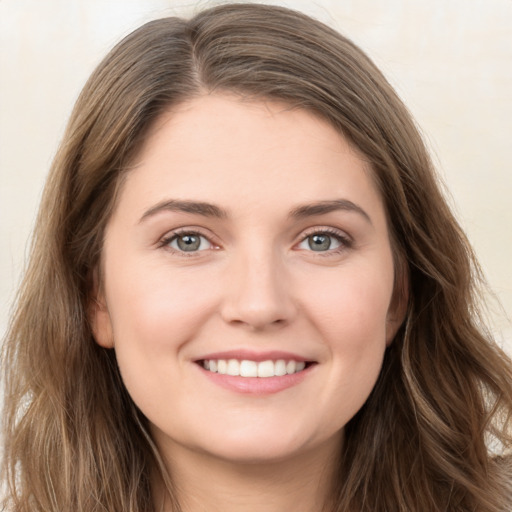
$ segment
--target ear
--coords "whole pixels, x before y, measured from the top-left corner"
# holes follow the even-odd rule
[[[94,270],[92,281],[92,290],[88,313],[89,321],[94,339],[99,346],[106,348],[114,348],[114,343],[113,330],[109,312],[106,304],[105,295],[99,279],[98,271]]]
[[[389,309],[387,314],[386,323],[386,345],[389,346],[395,337],[398,330],[404,321],[407,313],[409,298],[409,278],[408,273],[404,264],[398,264],[397,276]]]

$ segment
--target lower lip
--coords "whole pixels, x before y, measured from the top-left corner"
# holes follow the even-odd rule
[[[301,371],[293,374],[288,375],[262,378],[258,377],[249,377],[233,376],[211,372],[197,365],[204,375],[217,385],[231,391],[244,394],[261,395],[274,394],[285,390],[300,384],[310,373],[316,365],[312,365]]]

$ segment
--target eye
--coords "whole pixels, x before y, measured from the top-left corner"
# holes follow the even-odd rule
[[[351,243],[349,239],[339,233],[333,233],[326,231],[318,231],[307,235],[302,241],[301,241],[297,247],[303,250],[307,250],[317,252],[327,252],[349,247]]]
[[[178,252],[197,252],[213,248],[213,244],[204,236],[195,232],[184,232],[180,233],[174,233],[173,235],[162,241],[162,245],[169,247]]]

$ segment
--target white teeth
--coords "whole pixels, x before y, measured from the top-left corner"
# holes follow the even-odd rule
[[[296,368],[297,364],[296,362],[292,360],[293,361],[289,361],[286,366],[286,373],[288,374],[292,374],[296,372]]]
[[[218,360],[217,363],[217,372],[220,374],[226,374],[227,372],[227,364],[226,360]]]
[[[269,360],[258,363],[258,377],[271,377],[275,376],[274,366],[274,362],[270,360]]]
[[[274,371],[276,376],[281,376],[286,375],[286,362],[283,360],[277,360],[274,365],[275,367]]]
[[[227,375],[236,376],[240,375],[240,363],[235,359],[229,359],[227,363],[227,372],[226,370]]]
[[[258,364],[254,361],[246,360],[242,360],[240,364],[240,376],[245,377],[257,377],[258,375]]]
[[[292,360],[288,361],[282,359],[274,361],[269,360],[258,362],[250,360],[242,360],[232,359],[226,360],[222,359],[214,360],[203,360],[203,368],[211,372],[216,372],[220,374],[226,374],[231,376],[254,377],[259,377],[264,378],[269,377],[289,375],[299,372],[305,369],[305,362]]]

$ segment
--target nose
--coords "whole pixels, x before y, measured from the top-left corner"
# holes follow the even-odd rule
[[[281,327],[291,323],[296,313],[296,306],[293,299],[287,270],[281,257],[269,251],[261,252],[248,255],[241,255],[235,259],[230,266],[226,280],[225,294],[221,313],[224,320],[228,323],[245,327],[250,330],[257,331]]]

